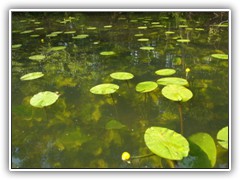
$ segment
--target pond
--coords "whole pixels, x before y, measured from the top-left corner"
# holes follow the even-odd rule
[[[212,12],[208,11],[176,12],[163,11],[127,12],[70,12],[55,12],[13,11],[11,15],[11,111],[11,169],[58,169],[130,169],[135,168],[158,169],[209,169],[229,169],[228,129],[229,123],[229,71],[230,63],[228,59],[229,49],[229,11],[220,11]]]

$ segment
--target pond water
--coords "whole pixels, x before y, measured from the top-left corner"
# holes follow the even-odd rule
[[[12,169],[23,168],[27,169],[36,168],[96,168],[229,168],[229,151],[220,145],[217,137],[218,131],[229,125],[229,63],[228,59],[229,47],[228,12],[19,12],[12,12],[11,31],[11,148]],[[212,147],[207,140],[202,140],[202,146],[209,146],[209,150],[202,148],[208,162],[214,162],[210,166],[203,162],[204,157],[193,152],[182,160],[175,160],[169,161],[157,155],[138,157],[150,154],[151,151],[146,144],[144,137],[145,131],[150,127],[162,127],[170,129],[180,134],[188,140],[196,133],[207,133],[213,141]],[[175,102],[165,97],[161,92],[165,85],[157,84],[157,88],[145,93],[136,91],[137,84],[146,81],[156,82],[163,77],[176,77],[186,79],[189,84],[185,87],[192,92],[193,96],[185,102]],[[54,104],[41,108],[34,107],[29,103],[34,95],[46,91],[56,92],[58,98]],[[115,88],[113,94],[100,95],[91,93],[90,88],[103,83],[112,83],[118,85],[119,89]],[[110,74],[116,72],[128,72],[134,75],[133,79],[125,80],[113,79]],[[42,72],[45,76],[32,80],[21,80],[21,76],[33,72]],[[165,76],[154,73],[161,69],[174,69],[176,74]],[[133,158],[124,162],[121,158],[123,152],[129,152]],[[182,125],[180,120],[182,115]]]

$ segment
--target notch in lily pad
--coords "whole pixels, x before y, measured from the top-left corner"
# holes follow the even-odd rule
[[[29,73],[24,75],[20,77],[20,80],[24,81],[28,80],[32,80],[40,78],[44,76],[45,75],[41,72],[31,72],[33,73]]]
[[[176,73],[176,70],[174,69],[170,69],[166,68],[168,69],[162,69],[155,71],[155,74],[162,76],[168,76],[172,75]]]

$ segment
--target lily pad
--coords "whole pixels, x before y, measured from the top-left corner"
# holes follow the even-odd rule
[[[32,55],[34,56],[30,56],[29,58],[30,60],[43,61],[41,60],[45,59],[45,55]]]
[[[14,44],[13,46],[12,44],[12,49],[16,49],[21,47],[23,45],[21,44]]]
[[[133,74],[126,72],[116,72],[109,75],[114,79],[121,80],[128,80],[133,78],[135,76]]]
[[[228,60],[228,55],[226,54],[212,54],[211,57],[219,59]]]
[[[34,35],[30,35],[30,37],[35,38],[41,36],[37,34],[32,34]]]
[[[48,50],[51,51],[58,51],[63,50],[67,47],[65,46],[55,46],[57,47],[52,47]]]
[[[20,33],[21,34],[27,34],[33,32],[33,30],[26,30]]]
[[[156,71],[155,70],[155,74],[163,76],[168,76],[172,75],[176,73],[176,70],[174,69],[161,69]]]
[[[77,32],[75,31],[68,31],[64,32],[64,34],[73,34]]]
[[[109,56],[117,54],[116,53],[112,51],[104,51],[100,53],[100,55]]]
[[[180,160],[188,156],[189,150],[189,144],[187,140],[180,134],[174,131],[167,128],[159,127],[149,127],[145,132],[144,136],[144,140],[148,148],[155,154],[163,158],[169,159],[172,160]]]
[[[166,31],[165,34],[175,34],[175,32],[171,31]]]
[[[84,39],[88,37],[90,35],[86,34],[83,34],[79,35],[72,37],[74,39]]]
[[[223,148],[228,149],[228,126],[225,127],[220,130],[219,131],[217,134],[217,140],[218,142]]]
[[[142,50],[148,50],[146,51],[154,50],[154,47],[148,46],[144,46],[139,48]]]
[[[133,36],[137,37],[141,37],[145,34],[136,34]]]
[[[125,125],[124,125],[120,122],[116,120],[112,120],[108,122],[105,126],[106,129],[120,129],[125,127]]]
[[[43,92],[39,92],[39,93],[34,95],[30,100],[30,104],[35,107],[39,108],[43,108],[44,107],[49,106],[56,102],[59,97],[59,94],[54,92],[49,91],[45,91]]]
[[[213,139],[209,134],[205,133],[197,133],[195,134],[194,134],[189,137],[189,141],[190,141],[195,144],[199,147],[200,147],[202,151],[204,151],[211,163],[211,167],[214,167],[216,162],[217,152],[215,143]]]
[[[150,40],[147,38],[141,38],[137,40],[140,42],[146,42]]]
[[[173,101],[185,102],[191,99],[193,95],[191,91],[185,87],[181,85],[176,85],[172,84],[174,85],[167,85],[162,89],[162,93],[164,97]]]
[[[190,40],[188,39],[177,39],[177,42],[186,43],[190,42]]]
[[[161,78],[157,80],[157,83],[160,85],[167,85],[174,84],[178,85],[189,86],[189,84],[187,80],[182,78],[174,77],[164,77],[166,78]]]
[[[106,83],[104,84],[100,84],[95,86],[90,89],[90,92],[94,94],[105,95],[115,93],[119,88],[119,86],[115,84],[110,83]]]
[[[34,73],[29,73],[24,75],[20,78],[22,81],[29,80],[37,79],[42,77],[43,76],[45,75],[41,72],[32,72]]]
[[[136,91],[142,93],[150,92],[154,90],[158,87],[158,84],[156,82],[150,81],[144,81],[146,82],[141,82],[136,85]]]
[[[138,29],[142,30],[143,29],[147,29],[147,27],[145,26],[139,26]]]

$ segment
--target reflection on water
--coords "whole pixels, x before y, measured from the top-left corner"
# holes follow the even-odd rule
[[[143,136],[146,129],[152,126],[161,126],[180,132],[178,106],[161,95],[162,85],[146,95],[136,92],[135,87],[139,82],[148,81],[157,81],[161,76],[155,74],[155,71],[164,68],[172,68],[176,70],[174,77],[186,78],[189,82],[189,88],[193,93],[193,98],[182,105],[184,126],[184,136],[187,138],[194,133],[205,132],[211,135],[215,141],[217,146],[217,160],[214,168],[228,168],[228,151],[222,149],[217,143],[216,134],[222,128],[228,125],[229,119],[229,108],[228,60],[213,58],[210,54],[228,54],[228,27],[226,23],[228,19],[228,12],[213,13],[209,12],[147,12],[142,13],[98,12],[73,13],[67,12],[13,12],[12,17],[12,45],[12,78],[12,95],[11,140],[12,168],[158,168],[162,167],[169,168],[169,164],[156,156],[133,160],[130,164],[122,161],[121,156],[122,152],[127,151],[136,156],[151,153],[144,141]],[[43,109],[32,107],[29,102],[32,96],[43,91],[58,91],[61,95],[56,103]],[[120,88],[114,93],[110,95],[95,95],[90,92],[91,88],[102,83],[111,83],[118,84]],[[110,78],[110,73],[123,71],[130,72],[135,77],[126,82]],[[44,77],[29,81],[21,81],[19,77],[32,72],[44,72]],[[42,59],[29,59],[29,56],[44,55]],[[189,39],[191,42],[182,42],[178,39]],[[116,124],[107,125],[111,121]],[[100,52],[114,52],[109,54]],[[186,74],[186,68],[190,68]]]

